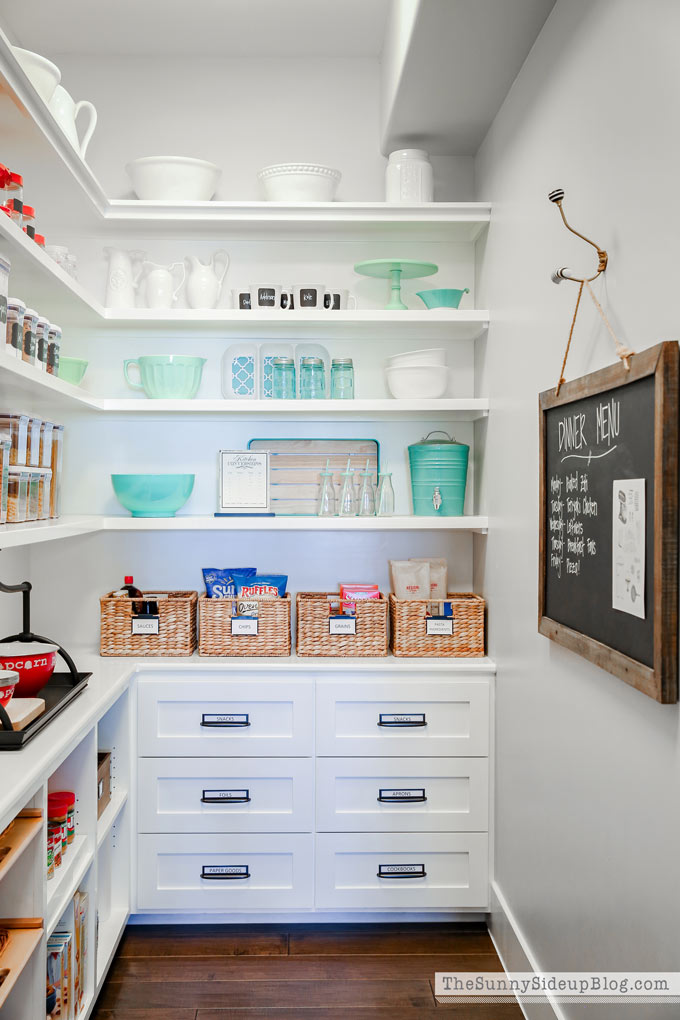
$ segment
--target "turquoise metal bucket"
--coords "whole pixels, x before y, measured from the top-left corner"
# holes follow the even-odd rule
[[[444,432],[445,440],[429,439],[434,433],[429,433],[424,440],[408,447],[414,515],[425,516],[463,516],[469,451],[469,446],[457,442]]]

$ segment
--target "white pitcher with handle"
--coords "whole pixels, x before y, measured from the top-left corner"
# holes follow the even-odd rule
[[[208,309],[216,306],[229,265],[229,256],[225,250],[216,250],[208,263],[204,263],[197,256],[188,256],[184,259],[189,265],[189,272],[187,278],[186,292],[187,302],[190,308],[197,309]],[[220,257],[225,264],[220,274],[215,270]]]
[[[93,104],[88,101],[80,101],[76,103],[66,89],[59,84],[55,90],[49,105],[50,111],[64,133],[84,161],[86,152],[96,126],[97,120],[97,112]],[[76,119],[82,110],[87,111],[89,119],[82,140],[79,139],[78,131],[76,125]]]
[[[185,268],[183,263],[179,262],[166,266],[159,265],[149,261],[144,261],[135,280],[135,287],[143,282],[142,295],[148,308],[170,308],[176,299],[185,281]],[[179,283],[175,286],[174,272],[180,270]]]

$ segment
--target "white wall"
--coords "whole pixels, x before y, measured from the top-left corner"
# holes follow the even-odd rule
[[[546,194],[556,186],[566,189],[565,207],[576,226],[608,248],[611,268],[595,288],[623,340],[638,349],[678,336],[677,240],[680,235],[680,208],[674,198],[680,154],[677,59],[680,7],[674,0],[653,0],[642,7],[633,0],[559,0],[477,156],[476,183],[480,199],[491,195],[495,209],[485,248],[481,248],[477,300],[494,310],[487,342],[479,345],[479,392],[490,396],[493,413],[478,433],[480,507],[494,522],[477,562],[477,587],[489,598],[490,650],[497,662],[496,882],[541,968],[551,970],[680,970],[680,918],[677,873],[680,851],[678,707],[661,705],[537,634],[538,482],[537,394],[557,381],[576,291],[575,285],[550,283],[552,268],[566,264],[586,270],[594,263],[590,248],[568,236]],[[612,342],[585,297],[566,374],[570,379],[614,361]],[[586,1007],[564,1005],[566,1018],[586,1016]],[[599,1006],[600,1020],[618,1015],[617,1006]],[[637,1005],[636,1018],[668,1015]]]

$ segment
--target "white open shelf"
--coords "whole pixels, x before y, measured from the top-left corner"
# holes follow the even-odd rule
[[[55,877],[48,883],[47,895],[46,936],[49,938],[69,903],[78,889],[85,873],[93,860],[94,852],[91,839],[85,835],[76,836],[68,850],[60,868],[55,870]]]
[[[97,821],[97,849],[99,849],[114,825],[119,814],[126,803],[128,798],[128,794],[127,790],[117,790],[112,793],[109,803],[100,816]]]
[[[130,911],[124,908],[114,908],[104,922],[99,923],[96,968],[96,983],[98,991],[103,981],[130,915]]]

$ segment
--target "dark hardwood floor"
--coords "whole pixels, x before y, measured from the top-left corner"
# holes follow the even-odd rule
[[[522,1013],[517,1005],[439,1005],[432,994],[436,970],[501,971],[502,967],[483,925],[441,925],[324,927],[307,925],[280,927],[265,925],[242,929],[214,926],[128,926],[91,1020],[323,1020],[417,1020],[442,1013],[465,1020],[521,1020]]]

